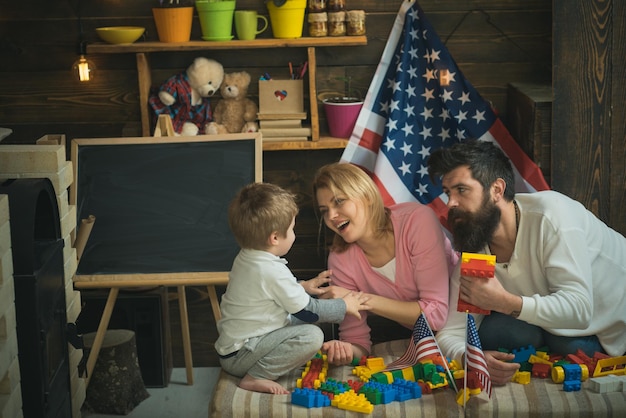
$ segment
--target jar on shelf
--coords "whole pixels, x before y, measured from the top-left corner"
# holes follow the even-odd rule
[[[327,13],[308,13],[308,22],[309,36],[314,37],[324,37],[328,35],[328,29],[327,22],[328,18]]]
[[[327,3],[326,10],[329,12],[333,12],[344,11],[346,8],[346,1],[344,0],[328,0]]]
[[[315,13],[326,12],[326,0],[308,0],[308,11],[311,13]]]
[[[338,12],[328,13],[328,36],[346,36],[346,31],[345,12],[341,11],[343,12]]]
[[[347,35],[352,36],[361,36],[366,34],[365,21],[365,10],[352,10],[347,12],[346,13],[347,28],[346,31]]]

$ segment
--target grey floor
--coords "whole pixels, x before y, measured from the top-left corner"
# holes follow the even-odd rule
[[[203,368],[194,368],[194,382],[192,386],[187,385],[187,381],[185,368],[173,368],[169,385],[164,388],[147,388],[151,396],[143,401],[125,417],[134,418],[208,418],[208,409],[220,371],[220,367],[205,367]],[[83,411],[82,418],[119,418],[121,415],[107,415]]]

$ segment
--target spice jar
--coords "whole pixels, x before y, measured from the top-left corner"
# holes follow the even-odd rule
[[[308,22],[309,36],[314,37],[322,37],[327,36],[328,32],[327,21],[328,20],[327,13],[308,13]]]
[[[328,0],[327,3],[327,11],[329,12],[333,12],[344,11],[346,7],[346,3],[345,0]]]
[[[347,27],[346,31],[347,35],[352,36],[356,36],[365,35],[366,31],[365,26],[365,10],[353,10],[346,13]]]
[[[325,12],[326,10],[326,0],[308,0],[308,11],[312,13],[316,13]]]
[[[346,36],[345,12],[335,12],[333,13],[328,13],[328,36]]]

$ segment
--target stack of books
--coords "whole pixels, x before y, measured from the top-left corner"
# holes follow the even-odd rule
[[[306,113],[294,113],[292,114],[258,114],[260,126],[260,132],[262,133],[264,141],[306,141],[311,135],[311,127],[302,126],[302,120],[306,119]]]

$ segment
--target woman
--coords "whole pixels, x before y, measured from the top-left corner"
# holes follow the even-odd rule
[[[374,182],[363,170],[351,164],[335,163],[320,167],[314,179],[314,192],[320,213],[327,227],[335,233],[328,260],[328,267],[332,272],[331,287],[321,298],[341,297],[353,289],[368,294],[370,312],[398,323],[411,330],[419,315],[423,312],[434,331],[443,327],[448,313],[449,277],[458,258],[445,235],[437,218],[430,208],[419,203],[402,203],[386,208]],[[354,360],[369,355],[371,347],[370,329],[367,323],[367,312],[361,314],[361,319],[346,317],[339,327],[339,340],[325,342],[321,350],[327,353],[329,363],[337,365],[349,364]]]

